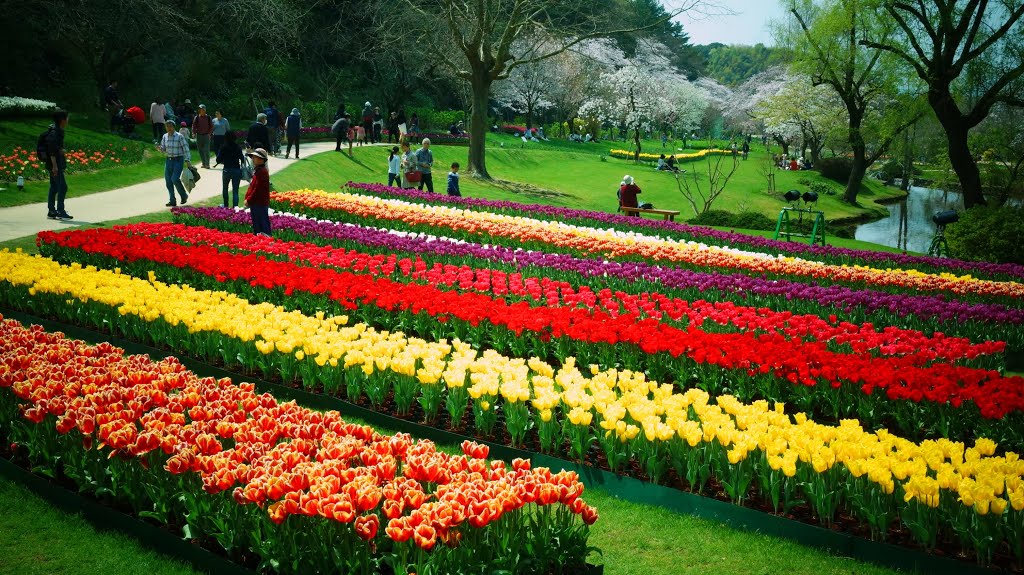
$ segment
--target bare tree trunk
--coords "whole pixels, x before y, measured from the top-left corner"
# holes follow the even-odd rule
[[[909,129],[904,132],[904,139],[903,180],[901,184],[901,191],[909,191],[911,181],[913,177],[913,155],[911,147],[912,141],[910,131]]]
[[[640,162],[641,146],[640,128],[638,126],[634,132],[634,139],[636,147],[635,156],[635,161]]]
[[[474,70],[473,76],[471,80],[472,94],[472,106],[470,126],[470,138],[468,156],[468,171],[473,172],[477,178],[491,179],[485,164],[485,150],[487,126],[487,110],[489,99],[491,80],[486,71],[482,70]]]

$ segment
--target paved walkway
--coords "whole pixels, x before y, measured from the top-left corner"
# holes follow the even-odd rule
[[[161,171],[159,179],[126,187],[66,200],[66,210],[76,219],[68,221],[46,219],[47,207],[44,202],[0,209],[0,242],[32,235],[44,230],[62,230],[107,221],[133,217],[169,209],[165,207],[169,197]],[[208,169],[199,168],[201,178],[189,196],[189,205],[208,199],[221,196],[222,190],[221,168]],[[334,142],[314,142],[302,145],[303,160],[315,154],[334,150]],[[297,161],[281,157],[271,158],[269,164],[272,174]],[[247,183],[243,179],[240,203]]]

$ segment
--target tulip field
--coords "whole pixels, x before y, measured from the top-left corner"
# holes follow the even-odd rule
[[[339,412],[318,412],[256,392],[252,384],[198,377],[173,359],[154,361],[105,344],[92,346],[7,319],[0,323],[0,428],[35,467],[58,469],[86,493],[117,496],[137,514],[211,538],[229,558],[255,558],[260,568],[286,573],[580,572],[592,551],[587,535],[599,516],[575,473],[531,466],[529,460],[489,461],[485,440],[873,539],[1012,570],[1024,567],[1024,380],[1006,370],[1024,355],[1024,267],[785,243],[686,225],[549,206],[460,198],[351,182],[337,192],[298,190],[271,194],[273,237],[253,237],[248,213],[224,208],[176,207],[172,221],[38,234],[39,256],[0,251],[0,306],[105,332],[466,437],[460,454],[445,453],[430,442],[346,422]]]

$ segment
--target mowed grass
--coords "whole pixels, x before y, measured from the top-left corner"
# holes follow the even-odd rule
[[[79,128],[74,124],[76,116],[72,114],[65,141],[67,149],[72,150],[80,146],[105,147],[110,144],[117,146],[141,146],[144,150],[144,160],[139,163],[67,175],[68,189],[67,198],[77,198],[163,178],[164,156],[156,151],[150,140],[151,130],[149,123],[136,127],[136,132],[144,137],[140,140],[130,140],[108,133]],[[0,153],[4,153],[18,146],[34,151],[37,138],[51,123],[48,119],[0,122]],[[12,182],[0,182],[0,187],[7,189],[0,191],[0,208],[46,202],[49,188],[49,180],[28,180],[23,191],[19,191]],[[193,150],[193,159],[199,158],[197,152]]]
[[[0,516],[0,573],[7,575],[136,575],[143,573],[150,575],[193,575],[199,573],[184,563],[145,547],[135,540],[123,534],[99,530],[82,518],[62,512],[26,489],[6,479],[0,479],[0,497],[9,504]]]
[[[539,186],[554,193],[533,193],[528,189],[520,190],[462,175],[460,184],[463,196],[528,203],[537,203],[614,213],[616,209],[616,189],[626,168],[636,178],[643,190],[644,201],[652,201],[656,207],[681,210],[677,222],[691,217],[677,189],[673,190],[675,179],[669,174],[646,168],[641,172],[636,171],[636,165],[626,161],[613,159],[602,162],[596,154],[537,150],[528,151],[493,148],[488,151],[488,166],[495,178]],[[331,152],[312,156],[277,173],[271,168],[271,178],[277,190],[290,190],[307,188],[337,191],[348,181],[387,184],[387,160],[389,149],[381,147],[355,147],[352,159],[346,154]],[[445,194],[447,174],[452,161],[465,165],[467,151],[465,147],[433,146],[436,168],[433,173],[435,192]],[[827,244],[847,248],[899,252],[903,250],[855,240],[827,237]],[[784,203],[771,197],[763,200],[764,214],[774,219]],[[718,228],[722,230],[774,238],[774,232]],[[812,172],[778,172],[779,176],[802,177],[820,176]],[[829,212],[825,204],[839,201],[832,197],[821,200],[827,216]],[[656,193],[668,199],[664,202],[651,200]],[[753,169],[753,155],[742,168]],[[883,187],[878,194],[894,192]],[[607,185],[609,177],[615,181]]]

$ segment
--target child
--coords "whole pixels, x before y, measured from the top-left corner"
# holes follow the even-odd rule
[[[357,125],[355,128],[356,132],[356,137],[357,145],[362,146],[365,144],[366,132],[365,128],[361,125]]]
[[[188,141],[192,142],[191,134],[187,126],[186,122],[182,121],[178,132],[184,136]]]
[[[459,186],[459,176],[458,171],[460,166],[457,162],[451,164],[451,171],[448,175],[447,195],[452,196],[461,197]]]
[[[399,152],[399,146],[393,146],[388,159],[388,186],[400,185],[401,181],[400,175],[400,166],[402,159],[398,152]]]
[[[245,200],[250,209],[254,234],[270,237],[271,232],[271,225],[269,216],[270,183],[268,169],[266,165],[268,158],[267,152],[262,148],[258,148],[246,154],[252,159],[254,166],[253,175],[245,195]]]

